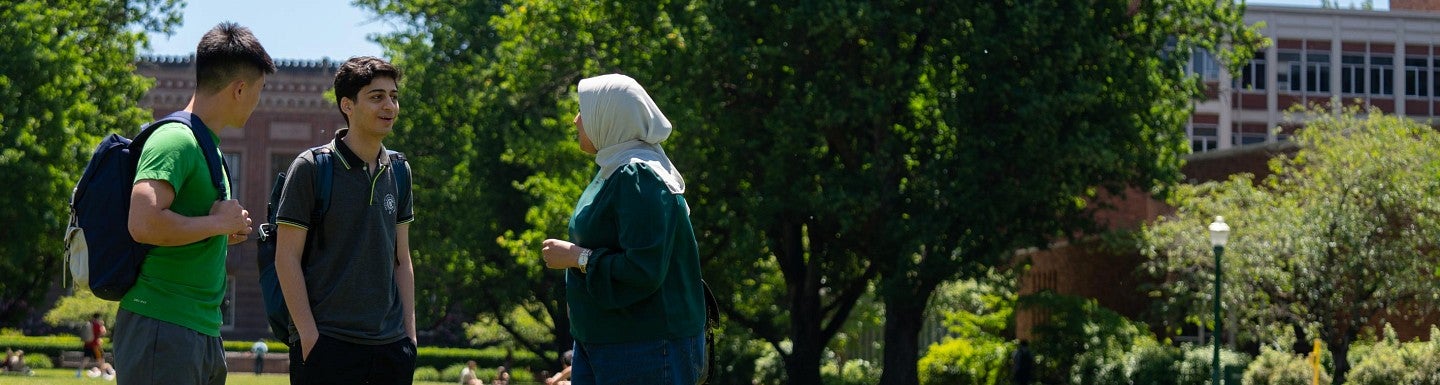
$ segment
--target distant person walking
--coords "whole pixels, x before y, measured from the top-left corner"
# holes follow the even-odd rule
[[[1019,346],[1016,351],[1012,354],[1012,377],[1014,384],[1021,385],[1028,385],[1032,383],[1034,374],[1034,357],[1029,348],[1028,341],[1023,339],[1019,341]]]
[[[254,355],[254,374],[258,376],[263,372],[264,366],[264,357],[268,350],[268,345],[264,342],[258,339],[252,346],[251,351]]]
[[[89,362],[93,359],[94,363],[97,368],[104,364],[103,339],[107,331],[101,319],[102,313],[94,313],[91,319],[87,322],[82,331],[82,335],[84,355],[80,365],[77,369],[76,377],[81,377],[82,373],[89,367]]]

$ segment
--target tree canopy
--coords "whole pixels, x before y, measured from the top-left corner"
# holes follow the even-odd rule
[[[1178,212],[1145,228],[1141,248],[1151,259],[1143,268],[1166,281],[1155,293],[1163,312],[1174,322],[1209,323],[1207,315],[1214,300],[1214,259],[1204,227],[1215,215],[1223,215],[1233,232],[1223,254],[1222,304],[1239,319],[1245,337],[1265,342],[1288,330],[1324,340],[1335,357],[1332,378],[1342,383],[1349,366],[1347,355],[1350,344],[1379,318],[1395,319],[1414,315],[1439,303],[1440,245],[1440,178],[1440,135],[1426,125],[1372,111],[1363,117],[1352,110],[1340,115],[1310,109],[1305,127],[1293,139],[1299,152],[1270,161],[1273,174],[1258,182],[1240,174],[1227,181],[1181,186],[1174,202]]]
[[[0,216],[8,224],[0,227],[0,320],[11,325],[32,314],[46,291],[61,275],[62,239],[68,216],[68,199],[100,135],[112,132],[133,135],[151,116],[137,105],[152,82],[135,72],[136,53],[148,43],[145,32],[169,32],[179,19],[178,0],[110,1],[106,0],[10,1],[0,6],[0,54],[0,97],[8,101],[0,105],[0,185],[21,189],[24,193],[0,194]]]
[[[420,308],[442,309],[423,317],[422,325],[482,313],[502,316],[521,304],[550,319],[556,350],[569,340],[559,275],[538,263],[539,240],[563,235],[571,206],[595,168],[577,149],[570,120],[577,111],[573,84],[584,77],[619,71],[640,80],[677,128],[666,148],[685,177],[708,279],[717,292],[728,320],[780,352],[790,383],[820,383],[820,360],[863,294],[877,284],[886,304],[885,383],[915,384],[920,320],[931,293],[944,281],[978,274],[1025,246],[1041,245],[1091,227],[1090,212],[1100,191],[1131,186],[1147,189],[1178,181],[1180,156],[1188,150],[1183,125],[1201,83],[1183,71],[1191,52],[1204,47],[1226,59],[1248,59],[1256,34],[1240,24],[1240,5],[1195,0],[1014,3],[999,2],[847,1],[808,2],[668,1],[640,4],[562,0],[477,1],[363,0],[358,2],[408,27],[381,39],[407,73],[409,99],[394,146],[416,155],[417,172],[417,206],[445,213],[415,234],[417,269],[421,269]]]

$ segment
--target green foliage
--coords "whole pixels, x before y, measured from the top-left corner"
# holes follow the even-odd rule
[[[238,352],[250,352],[255,341],[238,341],[226,340],[222,342],[225,351]],[[265,341],[268,350],[268,354],[288,354],[290,347],[278,341],[267,339]]]
[[[24,357],[25,362],[28,367],[32,369],[50,369],[55,367],[51,359],[48,355],[40,353],[27,353]]]
[[[425,366],[423,367],[417,366],[412,377],[414,381],[441,381],[441,376],[439,371],[433,367]]]
[[[0,36],[10,37],[0,40],[0,98],[9,101],[0,106],[0,186],[23,186],[24,193],[0,194],[0,217],[15,225],[0,226],[0,322],[14,325],[42,302],[46,290],[61,276],[62,233],[68,218],[67,204],[70,193],[100,136],[111,131],[132,135],[137,127],[150,118],[137,104],[151,82],[135,73],[134,62],[139,49],[147,45],[146,32],[171,30],[179,21],[179,0],[108,1],[104,0],[11,1],[0,7]]]
[[[1042,314],[1048,313],[1049,317],[1040,321],[1032,330],[1035,336],[1033,346],[1037,362],[1037,379],[1047,382],[1059,382],[1076,377],[1071,373],[1079,373],[1079,379],[1069,381],[1092,380],[1092,373],[1121,370],[1124,366],[1105,363],[1118,360],[1129,347],[1136,345],[1138,340],[1150,339],[1153,344],[1153,338],[1145,327],[1101,306],[1093,299],[1061,295],[1046,291],[1020,297],[1018,304],[1019,309],[1034,309]],[[1088,362],[1081,370],[1082,358]]]
[[[1205,345],[1189,345],[1183,347],[1183,360],[1177,366],[1176,385],[1202,385],[1211,384],[1214,366],[1214,347]],[[1220,354],[1221,371],[1222,375],[1234,371],[1243,371],[1252,361],[1251,357],[1243,353],[1236,352],[1226,349],[1221,349]]]
[[[1012,352],[1011,344],[1004,341],[988,339],[971,340],[962,338],[951,338],[942,343],[932,345],[925,356],[919,360],[918,378],[920,384],[983,384],[987,385],[1008,384],[1011,362],[1009,358]]]
[[[918,381],[923,384],[1003,384],[1009,381],[1012,347],[1012,342],[1005,337],[1012,326],[1016,297],[1014,275],[993,269],[981,277],[946,283],[937,289],[930,305],[931,309],[941,309],[948,334],[942,342],[932,345],[918,363]]]
[[[466,368],[467,364],[465,363],[459,363],[457,364],[451,365],[440,371],[439,377],[439,381],[454,382],[458,382],[462,371]],[[477,370],[479,369],[477,365]]]
[[[478,314],[492,315],[523,348],[542,354],[570,341],[559,274],[539,266],[539,241],[564,235],[573,202],[595,169],[577,149],[569,121],[577,109],[572,87],[581,77],[623,72],[643,83],[678,130],[665,146],[684,175],[710,282],[728,319],[771,345],[795,383],[818,383],[825,348],[846,326],[858,300],[877,285],[897,342],[918,344],[917,333],[931,292],[944,281],[981,274],[984,267],[1007,259],[1016,247],[1040,244],[1089,226],[1087,204],[1102,188],[1151,187],[1178,180],[1179,156],[1188,149],[1182,126],[1200,84],[1181,70],[1195,47],[1212,48],[1226,59],[1249,58],[1255,32],[1240,25],[1239,5],[1196,0],[1130,1],[1015,3],[940,2],[936,3],[663,1],[633,7],[626,3],[567,0],[363,0],[356,2],[408,27],[380,40],[409,75],[404,86],[413,97],[392,144],[412,154],[417,172],[416,204],[445,214],[414,234],[418,276],[437,277],[417,287],[422,325],[448,325]],[[532,340],[504,324],[515,305],[548,315],[551,340]],[[914,381],[913,364],[885,370],[883,382]],[[919,346],[890,346],[891,362],[915,362]],[[1226,35],[1238,52],[1217,49]]]
[[[53,326],[62,327],[72,326],[77,327],[85,327],[94,314],[99,313],[104,325],[114,325],[114,320],[118,310],[119,302],[100,299],[86,288],[74,288],[73,294],[62,297],[58,300],[54,308],[47,312],[44,318],[45,322]]]
[[[58,335],[56,336],[24,336],[14,337],[6,336],[0,337],[0,349],[8,349],[23,350],[29,353],[41,354],[58,358],[63,351],[80,351],[84,344],[77,336],[69,335]],[[112,350],[111,341],[107,339],[101,349]]]
[[[1304,357],[1279,350],[1268,345],[1264,345],[1261,349],[1261,354],[1249,365],[1244,373],[1242,381],[1243,385],[1307,385],[1312,384],[1314,375],[1311,366]],[[1328,371],[1322,370],[1320,374],[1320,384],[1327,385],[1332,382]]]
[[[836,361],[827,361],[821,368],[821,376],[825,384],[834,385],[867,385],[872,384],[880,377],[881,369],[868,361],[860,359],[852,359],[844,362],[843,366]]]
[[[1440,335],[1440,329],[1432,326],[1431,341],[1401,342],[1396,338],[1393,327],[1386,323],[1384,338],[1372,344],[1357,346],[1351,353],[1351,357],[1355,364],[1347,379],[1347,383],[1359,385],[1382,384],[1440,385],[1440,342],[1434,338]]]
[[[1127,370],[1132,384],[1163,385],[1177,385],[1178,372],[1179,368],[1177,364],[1182,361],[1182,354],[1180,349],[1171,346],[1159,344],[1146,344],[1138,346],[1127,352],[1126,359]]]
[[[1309,109],[1306,125],[1293,139],[1299,151],[1271,160],[1272,175],[1257,184],[1248,176],[1178,188],[1175,215],[1159,219],[1144,230],[1141,251],[1150,259],[1141,269],[1165,282],[1151,292],[1169,325],[1206,322],[1213,302],[1214,258],[1203,227],[1217,215],[1224,215],[1234,232],[1224,254],[1225,285],[1221,302],[1240,320],[1241,340],[1260,341],[1271,339],[1276,331],[1298,326],[1325,340],[1337,357],[1332,376],[1342,383],[1348,365],[1345,352],[1374,316],[1408,314],[1395,304],[1415,298],[1429,298],[1440,286],[1433,274],[1440,261],[1440,198],[1433,193],[1440,190],[1440,134],[1423,124],[1373,111],[1362,117],[1354,110],[1337,113]],[[1433,310],[1434,301],[1419,301],[1415,310]]]

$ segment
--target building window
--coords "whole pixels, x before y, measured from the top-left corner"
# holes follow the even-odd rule
[[[1429,70],[1426,59],[1422,58],[1405,58],[1405,95],[1424,97],[1430,95],[1429,88]]]
[[[224,297],[221,304],[222,322],[221,331],[230,331],[234,329],[235,321],[236,317],[235,312],[236,289],[235,284],[235,275],[227,275],[224,293]]]
[[[1341,93],[1346,94],[1357,95],[1366,93],[1366,77],[1365,60],[1364,56],[1346,55],[1341,57]]]
[[[239,153],[225,152],[223,157],[228,169],[226,172],[229,178],[231,199],[240,199],[243,195],[241,190],[243,183],[243,168],[242,158]]]
[[[1372,56],[1370,59],[1369,78],[1369,83],[1370,93],[1374,95],[1394,95],[1393,84],[1393,58],[1389,57]]]
[[[1204,50],[1197,50],[1191,58],[1190,65],[1192,73],[1199,74],[1203,80],[1216,80],[1219,76],[1219,64],[1212,54]]]
[[[1316,54],[1308,54],[1304,66],[1304,88],[1305,92],[1326,93],[1330,92],[1330,66],[1328,58],[1328,54],[1320,53]]]
[[[1217,148],[1218,142],[1217,130],[1215,125],[1207,124],[1196,124],[1192,126],[1190,135],[1192,148],[1192,153],[1197,153],[1210,151]]]
[[[1277,58],[1278,62],[1275,63],[1277,72],[1277,82],[1276,87],[1278,90],[1301,91],[1299,79],[1300,73],[1300,54],[1292,52],[1280,52]]]
[[[1252,59],[1242,70],[1240,89],[1260,91],[1266,89],[1265,78],[1266,66],[1267,64],[1264,58],[1263,53]]]
[[[1267,134],[1263,133],[1240,133],[1234,137],[1237,145],[1247,145],[1251,144],[1264,143],[1267,138]]]

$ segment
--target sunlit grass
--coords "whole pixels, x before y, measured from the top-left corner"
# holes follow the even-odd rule
[[[35,376],[21,376],[8,374],[0,375],[0,383],[8,385],[14,384],[21,385],[57,385],[86,384],[93,385],[114,384],[114,381],[107,381],[101,378],[91,378],[87,377],[75,378],[75,369],[41,369],[35,371]],[[226,385],[289,385],[288,374],[263,374],[258,376],[247,372],[230,372],[227,377]],[[451,382],[429,382],[415,381],[415,385],[449,385]]]

